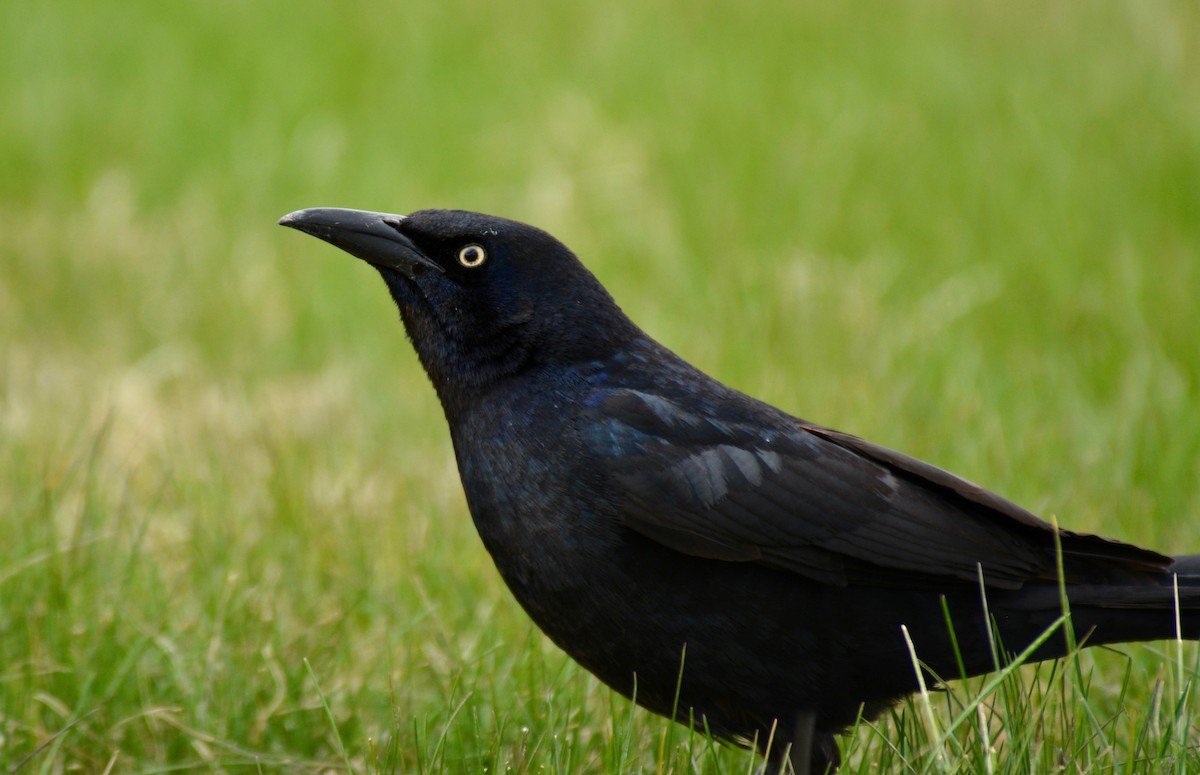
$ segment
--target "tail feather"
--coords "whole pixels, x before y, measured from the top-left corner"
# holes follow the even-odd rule
[[[1189,583],[1200,584],[1200,554],[1193,554],[1173,558],[1173,562],[1168,568],[1168,572],[1179,577],[1182,584],[1187,577]]]
[[[1069,603],[1073,631],[1079,640],[1090,645],[1174,639],[1200,640],[1200,573],[1177,576],[1164,576],[1156,583],[1137,585],[1069,585],[1065,588]],[[1031,640],[1048,624],[1047,615],[1062,610],[1061,589],[1056,584],[1024,588],[1018,593],[1002,598],[997,607],[1010,631],[1005,644],[1014,645]],[[1063,644],[1053,637],[1036,655],[1035,659],[1063,656]],[[1177,559],[1183,569],[1190,569],[1191,562],[1200,570],[1200,555]]]

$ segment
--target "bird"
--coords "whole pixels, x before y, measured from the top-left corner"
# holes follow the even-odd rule
[[[707,730],[714,738],[758,750],[770,772],[831,773],[842,763],[836,737],[861,718],[874,718],[922,684],[989,673],[1028,647],[1030,661],[1057,658],[1080,645],[1200,637],[1200,555],[1174,557],[1119,541],[1059,528],[1020,506],[945,470],[867,440],[799,418],[711,378],[641,330],[571,250],[544,230],[513,220],[461,210],[426,209],[403,215],[337,208],[311,208],[289,213],[278,223],[319,238],[368,263],[383,277],[413,347],[442,405],[469,510],[480,537],[516,601],[555,644],[609,687],[655,713]]]

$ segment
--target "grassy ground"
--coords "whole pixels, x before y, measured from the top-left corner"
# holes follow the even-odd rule
[[[537,223],[569,242],[644,327],[714,375],[802,415],[941,463],[1067,525],[1162,548],[1200,551],[1200,15],[1195,2],[1007,3],[551,2],[147,3],[9,0],[0,5],[0,611],[0,769],[27,772],[301,771],[416,772],[750,772],[754,759],[632,708],[548,646],[504,590],[469,524],[437,403],[371,270],[273,223],[285,211],[318,204],[402,211],[435,205],[481,209]],[[1161,644],[1123,648],[934,695],[847,736],[848,771],[1155,772],[1196,769],[1195,648]]]

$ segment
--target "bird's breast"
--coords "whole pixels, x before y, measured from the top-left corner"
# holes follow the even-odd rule
[[[565,391],[545,388],[506,391],[491,401],[480,401],[452,427],[455,450],[466,499],[479,534],[509,585],[533,582],[531,575],[548,576],[552,567],[565,565],[574,567],[593,559],[612,544],[615,518],[609,505],[596,486],[594,466],[589,466],[573,420],[580,407]]]

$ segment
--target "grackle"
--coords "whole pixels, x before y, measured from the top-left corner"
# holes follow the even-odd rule
[[[406,216],[321,207],[290,213],[279,223],[325,240],[377,268],[399,308],[402,322],[444,408],[470,513],[488,551],[519,604],[558,646],[612,688],[653,711],[763,752],[772,768],[813,774],[835,771],[841,760],[834,736],[862,717],[873,717],[918,686],[904,627],[930,681],[984,673],[1035,642],[1069,610],[1072,628],[1046,638],[1031,654],[1036,661],[1066,654],[1071,632],[1086,645],[1177,637],[1176,594],[1184,638],[1200,637],[1200,555],[1176,558],[1101,537],[1057,529],[1018,505],[939,468],[854,436],[799,419],[715,381],[654,340],[633,323],[571,251],[545,232],[522,223],[465,211],[425,210]]]

